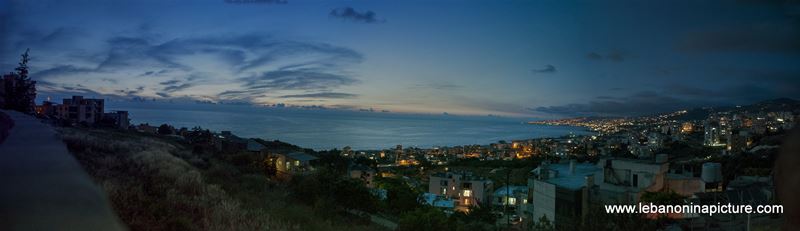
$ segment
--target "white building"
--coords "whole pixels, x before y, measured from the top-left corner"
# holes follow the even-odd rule
[[[595,175],[595,179],[599,188],[600,196],[600,200],[607,203],[633,203],[638,202],[640,197],[645,191],[654,192],[660,191],[664,189],[669,166],[666,156],[662,154],[658,156],[657,160],[649,159],[637,159],[609,158],[601,159],[597,164],[598,171]]]
[[[480,206],[490,202],[493,189],[493,182],[486,178],[473,175],[469,172],[439,172],[431,175],[429,179],[429,188],[428,192],[437,195],[445,197],[447,199],[454,199],[456,210],[465,210],[472,206]]]
[[[594,184],[593,175],[599,170],[596,165],[589,163],[578,163],[572,161],[568,164],[564,163],[560,164],[550,164],[544,163],[540,166],[532,171],[532,175],[528,181],[529,193],[533,202],[528,204],[526,213],[531,214],[530,219],[535,222],[544,217],[559,229],[564,229],[569,230],[579,223],[588,210],[590,195],[589,191],[593,188]]]

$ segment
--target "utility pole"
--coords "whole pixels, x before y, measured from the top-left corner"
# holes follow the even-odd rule
[[[509,199],[510,186],[509,181],[510,183],[510,176],[511,170],[509,167],[506,172],[507,172],[506,177],[506,193],[505,204],[504,213],[506,213],[507,226],[511,227],[510,226],[510,216],[508,216],[508,209]]]

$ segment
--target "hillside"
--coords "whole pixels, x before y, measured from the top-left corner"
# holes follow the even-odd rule
[[[86,171],[107,194],[118,216],[132,230],[382,230],[378,227],[363,223],[349,224],[339,221],[318,218],[311,207],[294,201],[289,195],[288,189],[279,185],[270,184],[266,176],[250,169],[234,164],[226,158],[193,154],[192,149],[182,142],[169,138],[122,131],[72,128],[59,128],[58,130],[69,149]]]

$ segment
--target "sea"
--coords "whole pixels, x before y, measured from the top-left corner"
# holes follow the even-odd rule
[[[281,107],[261,107],[246,105],[229,105],[194,103],[119,102],[106,102],[106,111],[119,110],[128,111],[131,124],[147,123],[154,126],[169,124],[177,128],[183,127],[192,128],[197,126],[214,131],[232,131],[236,136],[269,140],[277,140],[316,150],[340,149],[348,145],[355,150],[378,150],[392,148],[397,146],[425,148],[466,145],[488,145],[502,140],[507,141],[536,138],[591,134],[593,133],[581,127],[536,125],[528,124],[529,119],[491,116],[463,116],[447,114],[410,114],[386,112],[360,111],[328,109],[310,109]]]

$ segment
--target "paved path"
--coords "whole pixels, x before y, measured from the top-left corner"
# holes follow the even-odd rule
[[[0,144],[0,230],[125,230],[113,212],[104,193],[94,184],[78,163],[68,152],[64,144],[51,127],[40,122],[35,118],[17,112],[0,110],[11,117],[15,124],[5,141]]]

